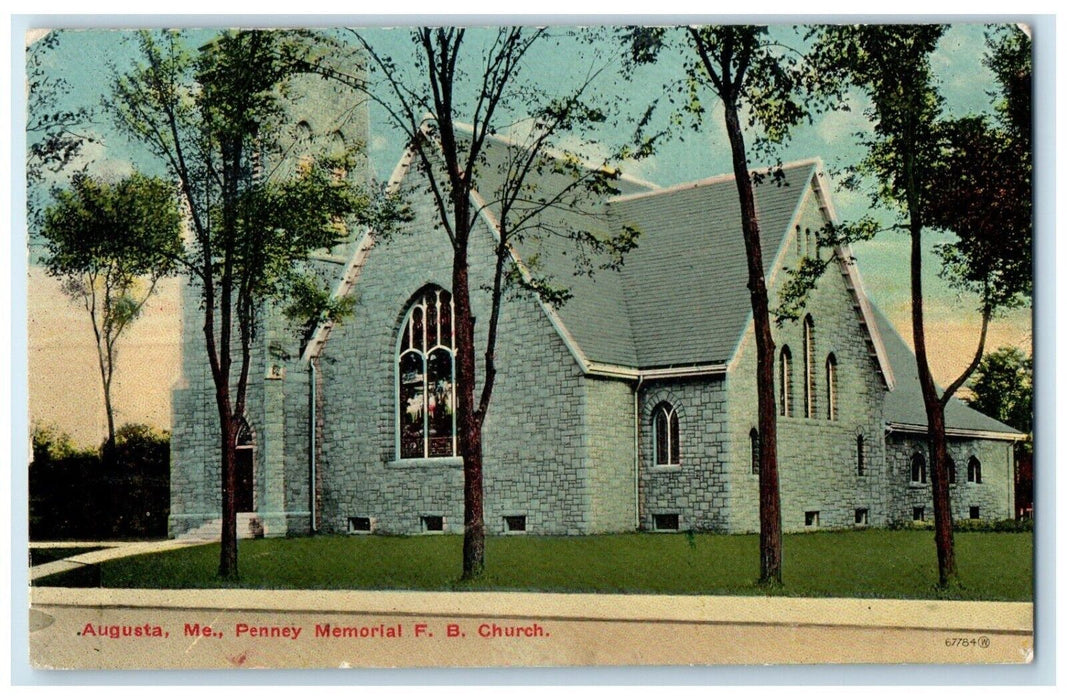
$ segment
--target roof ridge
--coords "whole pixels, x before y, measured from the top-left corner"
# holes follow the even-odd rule
[[[614,196],[606,200],[609,204],[674,193],[732,181],[736,178],[733,173],[725,173],[661,188],[650,191]],[[773,167],[779,167],[783,170],[790,170],[805,167],[817,168],[823,165],[821,158],[817,156],[785,163],[780,166],[768,166],[749,169],[750,174],[769,170]]]
[[[623,169],[618,169],[619,179],[655,191],[663,188],[658,184],[626,173]],[[494,132],[486,135],[488,138],[510,147],[524,149],[528,148],[514,138]],[[546,148],[541,151],[554,160],[565,160],[565,153],[553,148]],[[452,125],[466,132],[473,133],[473,126],[464,122],[454,120]],[[590,162],[586,159],[580,159],[581,165],[590,170],[600,170],[604,168]]]

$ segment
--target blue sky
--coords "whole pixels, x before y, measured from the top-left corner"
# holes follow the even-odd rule
[[[57,51],[45,58],[48,69],[66,78],[73,88],[65,98],[67,105],[97,107],[97,120],[89,128],[100,141],[85,150],[97,171],[119,175],[135,167],[152,172],[158,169],[154,161],[114,131],[98,106],[108,93],[110,77],[127,69],[137,52],[128,32],[105,30],[65,31]],[[541,50],[531,54],[524,76],[550,89],[564,90],[593,65],[609,65],[597,90],[604,108],[613,113],[640,113],[650,101],[663,93],[663,85],[679,74],[679,60],[668,57],[655,66],[639,70],[629,81],[614,72],[618,52],[607,42],[578,47],[563,28],[557,28],[560,39],[546,42]],[[719,107],[706,95],[709,114],[699,132],[685,127],[660,146],[654,157],[641,163],[634,174],[665,186],[730,171],[729,151]],[[961,24],[950,27],[933,58],[933,67],[946,102],[946,111],[953,114],[989,111],[993,78],[980,61],[985,50],[983,25]],[[863,152],[854,135],[868,128],[862,97],[850,96],[849,110],[822,115],[795,130],[789,142],[779,152],[784,162],[817,156],[823,159],[833,182],[834,172],[861,159]],[[906,324],[908,298],[906,244],[903,234],[882,234],[879,238],[856,247],[856,255],[870,294],[900,327]],[[929,318],[932,323],[959,321],[973,315],[973,302],[960,297],[936,278],[937,263],[928,257]],[[384,113],[375,107],[371,112],[372,134],[368,147],[378,178],[385,180],[401,154],[402,140],[388,126]],[[404,64],[412,53],[408,32],[378,28],[359,31],[381,52]],[[831,194],[842,219],[856,218],[870,210],[864,194],[837,190]],[[1028,312],[1020,312],[1003,321],[1011,338],[1030,339]],[[783,43],[800,44],[792,28],[783,26],[772,30]],[[196,46],[211,37],[211,30],[190,31],[190,44]],[[475,50],[485,31],[471,30],[469,46]],[[607,131],[599,136],[608,142],[613,135]],[[666,120],[666,110],[658,118]]]

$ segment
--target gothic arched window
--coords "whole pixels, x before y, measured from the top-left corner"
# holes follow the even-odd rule
[[[865,469],[864,436],[861,434],[856,436],[857,463],[856,461],[857,469],[857,476],[865,476]]]
[[[975,483],[981,483],[982,481],[981,464],[977,457],[972,456],[968,462],[968,482]]]
[[[827,420],[837,420],[837,363],[835,355],[832,353],[827,357],[826,364],[826,384]]]
[[[780,352],[779,373],[779,410],[781,415],[787,417],[792,416],[792,363],[791,352],[788,346],[784,346]]]
[[[654,411],[653,416],[654,435],[656,450],[656,466],[675,466],[680,464],[679,451],[679,441],[680,435],[678,415],[674,407],[668,403],[660,403]]]
[[[814,347],[814,326],[812,318],[809,314],[803,321],[803,351],[804,373],[804,401],[806,418],[816,418],[815,399]]]
[[[397,346],[397,392],[398,450],[400,459],[456,456],[455,379],[455,347],[453,306],[451,295],[440,287],[428,287],[415,298],[400,328]]]
[[[911,482],[917,484],[925,484],[927,480],[926,462],[923,456],[916,452],[911,459]]]

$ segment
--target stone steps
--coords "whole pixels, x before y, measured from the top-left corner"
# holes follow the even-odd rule
[[[263,537],[265,533],[262,521],[256,513],[237,513],[237,539],[250,539]],[[188,540],[221,541],[222,517],[210,521],[179,536],[175,539]]]

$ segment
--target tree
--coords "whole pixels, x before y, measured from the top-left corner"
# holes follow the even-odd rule
[[[764,26],[693,26],[671,30],[656,28],[630,28],[623,33],[635,64],[652,62],[669,43],[685,55],[683,90],[686,97],[684,109],[699,120],[707,110],[700,96],[704,89],[722,103],[741,215],[748,270],[748,287],[753,315],[756,350],[756,372],[759,451],[760,531],[760,583],[782,584],[782,542],[777,450],[777,428],[774,386],[774,344],[759,227],[742,118],[745,111],[748,126],[757,134],[755,140],[759,149],[782,141],[807,112],[798,94],[802,86],[798,56],[774,42]]]
[[[26,171],[28,187],[32,195],[34,187],[41,185],[48,173],[58,173],[71,164],[82,151],[83,147],[94,140],[79,130],[92,119],[92,111],[86,107],[69,109],[60,105],[62,95],[69,91],[70,85],[67,80],[50,74],[45,65],[46,58],[59,44],[63,32],[53,29],[27,47],[27,156]],[[40,211],[35,205],[36,199],[30,198],[31,222]]]
[[[470,37],[463,28],[420,28],[411,31],[416,74],[407,74],[398,62],[376,50],[362,35],[354,35],[368,56],[374,82],[365,83],[338,71],[322,71],[327,76],[359,87],[384,108],[392,124],[402,131],[436,208],[439,224],[452,246],[452,296],[455,316],[457,445],[464,472],[464,519],[463,578],[474,579],[484,571],[485,549],[482,430],[491,402],[497,372],[496,343],[502,302],[509,287],[518,286],[553,304],[564,303],[568,291],[516,264],[513,249],[521,241],[548,235],[563,236],[585,251],[578,257],[584,270],[621,265],[621,256],[635,244],[636,230],[625,227],[611,234],[601,228],[596,214],[589,211],[588,196],[616,193],[611,183],[620,176],[605,157],[599,165],[587,166],[585,154],[564,147],[559,136],[606,123],[608,115],[583,99],[603,69],[594,67],[574,88],[554,98],[521,76],[531,49],[551,36],[546,29],[506,27]],[[492,279],[471,279],[470,245],[480,217],[491,217],[495,230]],[[475,397],[478,372],[471,300],[471,287],[487,289],[491,296],[480,388]],[[493,166],[486,160],[494,135],[517,123],[525,123],[529,134],[508,148],[506,162]],[[643,139],[638,146],[611,155],[638,157],[651,153],[652,139]],[[573,213],[582,222],[562,222],[552,217],[559,212]],[[496,186],[480,187],[495,178]]]
[[[1009,137],[990,128],[983,119],[943,120],[941,114],[943,101],[934,84],[929,60],[946,28],[938,25],[883,26],[863,25],[818,28],[812,53],[818,70],[831,82],[839,79],[862,90],[872,102],[867,112],[872,125],[872,136],[864,143],[868,152],[857,171],[873,178],[872,202],[884,204],[898,212],[898,224],[910,237],[911,318],[919,380],[927,419],[940,587],[953,586],[958,580],[953,538],[945,428],[945,405],[977,367],[983,353],[989,320],[996,310],[1020,303],[1029,294],[1030,199],[1028,146],[1006,152],[999,140]],[[922,236],[926,228],[940,228],[955,233],[958,239],[940,249],[944,271],[951,283],[978,296],[981,327],[975,355],[961,374],[942,391],[935,383],[930,370],[924,319]],[[1008,90],[1009,100],[1029,100],[1029,89],[1019,89],[1019,83],[1029,85],[1029,50],[1014,52],[1025,79],[1015,70],[998,71],[998,79],[1010,75],[1014,86]],[[1004,113],[1018,114],[1018,106]],[[997,164],[1012,166],[1002,171]]]
[[[145,145],[178,183],[191,232],[187,247],[173,260],[200,289],[204,338],[214,389],[220,429],[222,529],[219,576],[237,577],[235,449],[239,422],[244,418],[253,343],[261,310],[267,302],[284,302],[302,281],[300,266],[313,251],[340,243],[353,220],[370,221],[369,199],[338,173],[346,170],[355,153],[303,160],[295,170],[262,166],[281,158],[280,146],[284,125],[282,106],[287,85],[299,71],[298,62],[314,50],[314,36],[305,32],[261,31],[225,31],[195,56],[186,50],[181,32],[165,31],[157,35],[142,31],[138,38],[144,62],[114,81],[111,111],[121,129]]]
[[[56,203],[46,209],[42,234],[48,244],[44,263],[49,274],[62,280],[65,293],[86,308],[94,331],[108,430],[103,452],[105,459],[110,459],[116,444],[115,414],[112,397],[112,387],[118,354],[117,344],[121,336],[138,317],[160,280],[174,271],[173,260],[182,248],[180,220],[174,188],[162,180],[134,174],[113,185],[79,173],[73,179],[71,188],[56,193]]]
[[[972,376],[969,386],[974,396],[966,401],[973,408],[1027,434],[1032,433],[1033,421],[1032,401],[1033,385],[1033,360],[1016,347],[1006,346],[986,354]]]

